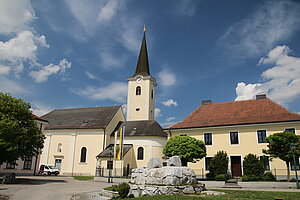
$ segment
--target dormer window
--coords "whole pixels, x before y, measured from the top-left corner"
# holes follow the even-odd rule
[[[141,95],[141,88],[142,87],[138,86],[136,88],[136,95]]]

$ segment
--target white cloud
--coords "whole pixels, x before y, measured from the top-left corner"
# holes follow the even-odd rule
[[[25,94],[30,93],[30,92],[23,88],[23,86],[19,84],[18,83],[8,79],[4,77],[1,77],[0,75],[0,91],[4,93],[10,93],[14,95]]]
[[[125,62],[127,61],[127,57],[123,55],[122,56],[113,54],[113,52],[107,48],[102,48],[99,54],[101,62],[101,66],[102,68],[111,70],[117,68],[123,67]]]
[[[170,118],[166,118],[167,123],[168,122],[172,121],[176,119],[175,117],[168,117]]]
[[[218,43],[221,47],[227,49],[223,51],[228,53],[228,50],[236,56],[244,58],[260,55],[270,49],[280,41],[284,41],[290,38],[290,36],[298,30],[300,26],[300,4],[290,1],[268,1],[261,5],[254,14],[247,18],[229,27],[225,34],[221,38]]]
[[[115,15],[117,11],[118,7],[118,2],[115,0],[111,0],[107,2],[105,6],[100,9],[99,13],[97,18],[100,23],[106,22],[112,19]]]
[[[161,114],[161,109],[159,108],[155,108],[155,119],[159,117],[160,117],[164,116]]]
[[[168,127],[178,122],[179,121],[175,121],[169,122],[167,121],[159,124],[164,128]]]
[[[176,84],[176,75],[166,68],[164,70],[158,73],[158,84],[159,84],[163,87],[168,87],[172,86]]]
[[[30,0],[8,0],[10,1],[1,0],[0,3],[0,33],[4,34],[15,33],[30,28],[29,26],[31,22],[35,19],[35,13]]]
[[[293,57],[288,55],[291,51],[288,46],[282,45],[284,46],[278,46],[269,52],[267,56],[260,59],[259,65],[264,64],[269,64],[276,65],[271,68],[267,70],[262,73],[262,77],[264,78],[265,82],[261,83],[247,85],[243,83],[239,83],[236,88],[237,96],[236,100],[248,99],[255,96],[255,94],[263,93],[267,93],[270,98],[281,104],[285,104],[290,102],[294,100],[300,96],[300,57]]]
[[[52,110],[54,109],[48,106],[46,106],[40,102],[32,102],[31,105],[32,108],[31,109],[33,113],[34,114],[40,117],[41,116],[51,111]]]
[[[237,96],[235,100],[238,101],[243,100],[254,99],[256,95],[261,94],[266,94],[268,90],[263,87],[263,85],[258,83],[254,84],[246,84],[243,82],[241,82],[237,84],[236,91]]]
[[[91,79],[97,79],[97,77],[93,74],[89,72],[85,72],[86,76]]]
[[[124,115],[126,116],[127,112],[127,104],[122,104],[124,105],[121,105]],[[125,118],[126,118],[126,117],[125,116]]]
[[[22,60],[32,60],[36,59],[36,54],[37,46],[34,41],[35,37],[31,31],[21,31],[16,37],[9,40],[10,41],[4,42],[0,41],[0,59],[3,60],[8,60],[12,62],[16,62]]]
[[[175,3],[177,12],[180,14],[189,16],[193,16],[196,13],[199,1],[197,0],[180,0]]]
[[[34,65],[37,64],[36,59],[37,61],[37,56],[36,56],[38,48],[39,45],[44,47],[48,47],[50,46],[46,43],[45,36],[36,36],[30,31],[26,30],[18,33],[17,36],[5,42],[0,41],[0,64],[4,63],[1,71],[5,70],[5,74],[8,75],[10,71],[13,71],[18,78],[19,74],[19,73],[23,71],[23,62],[28,62]]]
[[[162,104],[169,107],[173,105],[174,106],[176,106],[174,107],[178,106],[177,102],[172,99],[168,99],[167,101],[163,101]]]
[[[43,66],[41,70],[37,71],[33,71],[29,72],[29,75],[34,79],[36,83],[44,82],[47,81],[48,77],[53,74],[62,73],[60,74],[65,73],[66,70],[71,67],[71,62],[65,59],[62,59],[58,65],[56,65],[52,64],[52,63],[46,66]]]
[[[9,66],[1,65],[0,66],[0,74],[4,75],[8,75],[10,71],[10,67]]]
[[[101,88],[93,87],[91,86],[84,89],[71,89],[71,92],[81,96],[86,97],[93,100],[110,100],[121,103],[125,103],[126,102],[127,92],[127,83],[119,82],[114,82],[105,87],[99,87]]]

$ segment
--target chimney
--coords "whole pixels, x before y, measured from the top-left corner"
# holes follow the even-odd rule
[[[266,99],[266,94],[259,94],[261,95],[256,95],[256,100],[261,100]]]
[[[212,101],[210,100],[203,100],[202,103],[203,107],[205,105],[211,105],[212,103]]]

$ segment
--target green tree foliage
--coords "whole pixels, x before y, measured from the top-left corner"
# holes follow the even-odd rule
[[[287,180],[290,181],[290,172],[289,167],[290,163],[293,159],[293,153],[292,153],[290,144],[292,143],[296,143],[297,145],[295,153],[295,156],[299,157],[300,155],[300,136],[293,134],[295,133],[287,132],[279,132],[281,133],[276,133],[267,137],[266,140],[269,144],[268,145],[268,149],[263,149],[263,153],[268,154],[272,157],[279,158],[284,161],[285,161],[287,169]]]
[[[6,162],[6,161],[14,163],[19,157],[23,159],[27,156],[33,156],[39,154],[38,149],[41,149],[43,146],[44,137],[43,135],[37,126],[35,119],[30,110],[30,104],[25,102],[24,100],[15,98],[8,94],[0,93],[0,163]]]
[[[189,162],[194,162],[198,159],[200,159],[206,156],[206,148],[204,142],[202,141],[189,136],[176,136],[169,139],[163,150],[163,154],[168,157],[176,156],[180,156],[183,165],[186,166],[188,161]]]
[[[260,178],[264,173],[264,168],[263,164],[256,155],[252,154],[249,154],[245,156],[243,163],[243,171],[244,175],[248,175],[251,181],[252,177],[258,177]]]
[[[227,172],[228,168],[229,159],[226,152],[224,151],[218,151],[211,160],[210,163],[209,168],[209,172],[212,177],[216,177],[217,175],[224,174],[226,176],[227,176]]]

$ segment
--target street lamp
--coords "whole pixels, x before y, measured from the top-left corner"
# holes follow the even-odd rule
[[[296,185],[297,189],[300,189],[300,187],[298,179],[297,171],[296,160],[295,155],[296,145],[295,143],[291,143],[290,145],[293,156],[293,161],[295,173],[296,179]]]
[[[109,167],[108,182],[108,183],[112,183],[111,172],[112,164],[111,160],[112,162],[112,145],[110,145],[109,148],[109,160],[110,164],[108,165]]]

